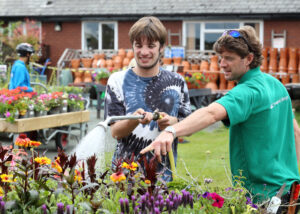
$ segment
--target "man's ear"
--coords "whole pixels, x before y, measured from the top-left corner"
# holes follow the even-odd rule
[[[247,57],[246,56],[247,62],[247,66],[249,66],[252,62],[254,58],[254,54],[253,53],[249,53]]]
[[[165,45],[161,46],[160,47],[159,51],[161,56],[162,55],[163,55],[165,47]]]

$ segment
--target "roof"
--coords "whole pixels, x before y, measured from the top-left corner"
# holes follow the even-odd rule
[[[275,17],[279,15],[289,17],[296,17],[300,18],[300,0],[211,0],[0,0],[0,17],[4,18],[23,17],[42,17],[46,18],[65,17],[72,17],[76,18],[89,17],[104,17],[108,19],[129,19],[133,17],[137,17],[147,15],[153,15],[170,19],[176,19],[184,17],[207,17],[230,16],[237,15],[247,17]]]

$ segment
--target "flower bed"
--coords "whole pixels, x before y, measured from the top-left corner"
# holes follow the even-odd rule
[[[17,213],[259,213],[258,209],[246,195],[245,189],[239,187],[223,189],[211,186],[212,179],[207,179],[201,184],[195,181],[185,182],[179,179],[167,184],[155,173],[157,161],[154,157],[149,163],[143,155],[138,161],[128,160],[119,160],[115,162],[116,170],[112,171],[108,169],[101,173],[95,168],[96,157],[89,158],[85,165],[76,159],[76,155],[68,156],[61,151],[53,161],[33,150],[41,143],[28,139],[25,135],[21,135],[16,141],[16,145],[23,149],[16,149],[0,147],[0,163],[1,171],[0,192],[2,196],[0,206],[1,211]],[[140,166],[142,162],[145,167],[144,172]]]

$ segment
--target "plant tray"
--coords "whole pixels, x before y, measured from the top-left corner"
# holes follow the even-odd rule
[[[6,121],[4,120],[6,119],[0,119],[0,132],[19,133],[30,131],[43,129],[47,128],[51,128],[69,125],[79,123],[88,122],[90,118],[90,112],[87,110],[84,111],[72,112],[57,114],[38,117],[27,118],[21,119],[16,119],[14,123],[10,123]]]

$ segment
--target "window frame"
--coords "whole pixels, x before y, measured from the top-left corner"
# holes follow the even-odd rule
[[[188,21],[183,21],[182,26],[182,30],[183,34],[182,36],[183,38],[182,43],[184,47],[188,47],[187,46],[186,40],[187,38],[186,30],[187,24],[200,24],[200,46],[199,44],[200,49],[196,49],[195,51],[209,52],[213,50],[205,50],[205,33],[220,33],[224,32],[225,29],[205,29],[205,24],[208,23],[239,23],[239,27],[241,27],[245,25],[245,23],[258,23],[259,25],[259,37],[260,41],[262,44],[263,46],[264,35],[263,28],[264,30],[263,21],[261,20],[227,20],[223,21],[219,20],[209,20],[203,21],[192,20]],[[193,49],[189,49],[189,50],[193,51]]]
[[[85,48],[85,31],[84,33],[85,28],[84,27],[85,23],[88,23],[93,22],[98,23],[98,50],[102,50],[102,25],[105,24],[113,24],[114,26],[114,49],[104,49],[107,50],[118,50],[118,22],[112,21],[83,21],[81,27],[82,28],[81,32],[81,46],[82,50],[88,50],[86,46]]]

